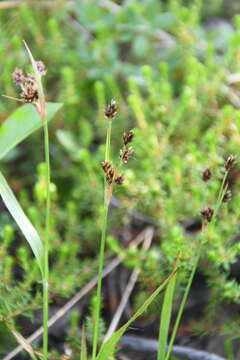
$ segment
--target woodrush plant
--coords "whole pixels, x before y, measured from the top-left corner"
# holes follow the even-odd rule
[[[105,112],[105,116],[108,122],[106,140],[105,159],[102,163],[102,168],[105,174],[104,199],[104,206],[103,221],[101,241],[100,243],[99,260],[98,279],[96,301],[96,306],[94,322],[93,349],[92,352],[92,360],[95,360],[97,352],[99,325],[100,310],[101,306],[101,293],[105,248],[107,225],[108,214],[110,201],[112,196],[113,188],[114,184],[122,185],[124,181],[124,176],[118,171],[121,171],[122,165],[127,163],[129,159],[133,154],[133,149],[127,145],[132,142],[134,135],[133,130],[123,134],[123,147],[120,151],[120,161],[118,165],[114,166],[110,160],[111,133],[112,131],[112,122],[115,120],[117,112],[116,102],[113,99],[107,108],[106,108]]]
[[[43,353],[44,359],[48,359],[48,286],[49,276],[48,259],[49,237],[50,215],[50,170],[49,147],[48,124],[49,110],[45,100],[41,79],[46,73],[44,65],[41,61],[36,62],[33,57],[26,43],[24,43],[33,68],[34,74],[25,76],[21,69],[16,69],[13,76],[15,83],[21,90],[20,99],[12,99],[29,104],[33,104],[38,115],[43,123],[39,125],[44,127],[44,143],[46,170],[46,212],[44,245],[43,245],[37,232],[24,213],[17,201],[2,174],[1,177],[0,191],[3,201],[19,226],[29,243],[35,256],[41,272],[43,285],[43,324],[44,328],[43,343]],[[28,124],[27,128],[22,127],[18,134],[12,133],[12,142],[7,138],[7,145],[3,152],[4,155],[12,147],[35,129],[36,125],[31,128]],[[28,351],[31,357],[35,359],[36,357],[31,347],[24,340],[20,334],[16,332],[8,322],[6,318],[2,318],[19,342],[24,344],[24,348]],[[13,116],[13,120],[4,123],[5,128],[9,128],[11,125],[15,127],[15,120]],[[58,105],[54,108],[59,109]],[[2,146],[5,146],[3,141]]]
[[[2,31],[1,50],[3,71],[1,81],[5,93],[10,93],[12,86],[9,75],[15,65],[15,58],[23,59],[20,39],[33,33],[36,41],[30,45],[36,55],[41,50],[41,57],[48,63],[48,83],[51,97],[64,99],[66,106],[59,118],[57,137],[60,146],[56,148],[54,176],[59,195],[55,210],[52,228],[55,247],[52,252],[64,262],[64,251],[71,247],[70,243],[61,250],[65,238],[60,239],[64,230],[61,223],[68,223],[69,219],[60,209],[65,199],[74,204],[82,226],[75,222],[77,231],[73,235],[77,244],[84,237],[82,255],[87,248],[93,253],[100,230],[100,220],[92,227],[91,218],[100,219],[101,198],[101,181],[98,176],[98,165],[104,149],[98,145],[105,130],[101,110],[105,105],[107,96],[115,96],[118,100],[123,120],[119,127],[139,124],[143,124],[141,129],[136,128],[135,145],[138,161],[134,161],[131,168],[125,172],[125,187],[120,187],[117,195],[127,209],[135,208],[158,223],[161,230],[161,238],[146,255],[140,280],[141,290],[133,294],[133,305],[136,310],[148,296],[150,289],[157,285],[172,265],[172,260],[181,249],[185,256],[181,263],[188,269],[196,252],[195,242],[185,234],[185,225],[189,220],[198,222],[195,209],[202,208],[203,190],[199,174],[208,163],[214,171],[222,161],[224,154],[237,153],[239,145],[239,111],[230,93],[238,94],[238,84],[231,81],[239,70],[239,18],[227,18],[227,29],[223,11],[224,3],[207,5],[200,1],[192,1],[189,7],[177,1],[165,2],[154,0],[146,2],[131,1],[118,8],[119,12],[106,11],[99,2],[89,1],[69,11],[59,3],[59,10],[26,6],[1,12]],[[235,279],[230,278],[231,268],[239,253],[239,244],[233,240],[239,231],[238,218],[240,197],[235,190],[234,198],[227,208],[224,204],[220,214],[221,220],[203,250],[206,266],[200,266],[201,273],[206,276],[211,292],[206,323],[217,324],[216,308],[223,302],[239,303],[239,285]],[[33,158],[39,161],[39,138],[32,136],[27,146],[3,158],[4,171],[8,171],[8,162],[25,155],[24,169],[32,169],[33,165],[26,153],[32,152]],[[61,266],[51,269],[53,282],[51,288],[54,294],[59,293],[65,298],[78,287],[73,275],[67,286],[66,276],[62,285],[57,278]],[[20,201],[34,225],[40,221],[38,205],[28,198],[28,203]],[[204,190],[207,204],[213,204],[212,197],[218,190],[218,175]],[[236,334],[225,320],[219,328],[212,325],[211,333]],[[71,266],[65,261],[64,265],[65,273],[78,274],[75,267],[81,268],[78,251],[73,256],[76,266]],[[6,278],[12,277],[11,264],[22,259],[7,255],[6,260]],[[141,255],[139,250],[133,257],[130,251],[124,264],[134,267]],[[206,26],[205,20],[213,21],[208,14],[222,14],[223,22],[214,22],[214,27]],[[95,112],[91,99],[95,88],[100,111]],[[25,171],[26,178],[21,177],[21,187],[34,184]],[[8,102],[1,104],[3,114],[14,106]],[[118,146],[120,132],[116,123],[114,145]],[[74,275],[81,283],[88,280],[83,270],[80,276]],[[19,172],[22,162],[17,161],[13,164]],[[167,36],[159,39],[159,28]],[[16,175],[11,174],[11,183],[16,183]],[[186,283],[183,275],[178,277],[179,282]],[[206,333],[206,328],[202,320],[202,333]],[[78,27],[77,22],[84,25],[85,31]],[[31,266],[32,260],[29,255],[27,260]],[[234,11],[230,4],[227,11]],[[129,87],[125,82],[129,77]],[[234,180],[233,191],[237,184]],[[72,12],[76,21],[72,21]],[[84,187],[90,182],[92,186]],[[52,54],[53,45],[56,50]],[[69,120],[61,122],[61,118]]]
[[[229,172],[234,166],[236,162],[236,156],[231,155],[227,159],[224,165],[224,174],[221,182],[216,201],[215,208],[207,207],[201,211],[202,221],[202,227],[199,246],[188,280],[177,314],[175,323],[169,343],[168,348],[167,347],[167,342],[169,331],[170,321],[172,310],[173,297],[176,281],[176,275],[171,280],[168,285],[165,293],[163,305],[161,313],[159,335],[159,341],[158,360],[168,360],[170,357],[172,349],[175,339],[180,322],[193,280],[195,274],[202,254],[202,249],[208,238],[208,231],[214,231],[214,226],[216,226],[216,218],[222,203],[227,202],[231,200],[231,190],[228,189],[229,185],[227,179]],[[207,168],[202,174],[202,180],[205,182],[210,180],[212,176],[211,170]]]

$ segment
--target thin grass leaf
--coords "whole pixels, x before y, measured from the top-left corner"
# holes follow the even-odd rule
[[[88,360],[87,351],[87,344],[86,337],[85,328],[86,327],[82,326],[81,339],[81,349],[80,360]]]
[[[3,123],[0,128],[0,160],[12,149],[23,140],[29,136],[33,132],[43,126],[43,122],[39,114],[36,110],[33,105],[29,104],[25,104],[12,113]],[[62,107],[62,103],[46,103],[46,117],[49,122],[58,110]]]
[[[35,256],[40,269],[43,274],[43,256],[44,252],[43,249],[43,245],[39,236],[36,230],[31,223],[25,214],[8,184],[4,177],[0,171],[0,194],[5,205],[18,225],[29,244]]]
[[[172,272],[164,282],[154,291],[144,303],[138,310],[131,318],[130,320],[114,333],[109,340],[108,340],[103,344],[97,357],[97,360],[107,360],[110,355],[114,352],[115,348],[121,337],[130,325],[145,311],[146,311],[149,306],[155,299],[158,295],[165,287],[175,274],[177,270],[177,266],[176,265],[174,269]]]
[[[163,304],[161,314],[160,324],[159,337],[158,359],[159,360],[164,360],[167,349],[167,342],[169,330],[171,316],[172,310],[174,291],[176,282],[177,274],[176,272],[173,277],[170,280],[167,286],[167,288],[165,292]]]

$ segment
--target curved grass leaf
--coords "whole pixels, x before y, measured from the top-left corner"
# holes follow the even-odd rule
[[[177,274],[176,272],[173,277],[170,280],[167,286],[167,288],[165,292],[163,304],[161,314],[160,326],[159,335],[159,343],[158,356],[158,360],[165,360],[165,357],[167,349],[167,342],[169,329],[172,310],[173,300],[174,291],[176,282]]]
[[[0,127],[0,160],[12,149],[23,140],[27,137],[33,132],[38,129],[43,125],[42,120],[40,116],[32,104],[25,104],[12,113],[4,122]],[[50,121],[58,110],[62,107],[62,103],[46,103],[46,116],[48,121]]]
[[[4,203],[24,235],[30,246],[35,256],[40,269],[43,275],[43,256],[44,252],[43,249],[43,245],[39,236],[36,230],[31,223],[23,211],[15,196],[12,191],[4,177],[0,171],[0,194],[2,198]]]
[[[96,359],[99,360],[107,360],[109,357],[115,350],[116,346],[119,341],[121,337],[127,329],[143,312],[147,310],[148,306],[154,301],[157,296],[164,288],[172,278],[175,274],[177,270],[177,266],[176,265],[172,272],[164,282],[154,291],[144,303],[138,310],[130,319],[130,320],[114,333],[109,340],[106,341],[102,346],[98,355]]]

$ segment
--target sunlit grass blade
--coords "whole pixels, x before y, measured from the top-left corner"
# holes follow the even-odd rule
[[[28,242],[35,256],[40,269],[43,274],[43,257],[44,253],[43,249],[43,245],[39,236],[36,230],[31,223],[25,214],[8,184],[4,177],[0,171],[0,194],[4,203],[9,211],[21,230],[24,236]]]
[[[0,127],[0,160],[12,149],[23,140],[29,136],[33,132],[38,129],[42,127],[43,123],[41,118],[39,114],[36,110],[33,105],[29,104],[25,104],[12,113],[4,122]],[[49,122],[58,110],[62,107],[62,103],[46,103],[46,117]]]
[[[154,291],[144,303],[138,310],[130,319],[130,320],[114,333],[108,341],[103,344],[97,357],[97,360],[107,360],[110,355],[114,352],[115,348],[121,337],[130,325],[145,311],[146,311],[149,306],[155,299],[158,295],[165,287],[175,274],[177,270],[177,266],[176,265],[174,269],[172,272],[164,282]]]
[[[87,351],[87,346],[86,335],[84,326],[82,326],[81,339],[81,349],[80,360],[88,360]]]
[[[165,292],[163,304],[162,308],[160,321],[159,338],[158,359],[159,360],[164,360],[167,349],[167,342],[172,310],[173,300],[175,285],[176,283],[177,273],[175,273],[168,283],[167,288]]]
[[[185,306],[188,296],[192,283],[194,277],[196,272],[199,261],[201,256],[202,248],[203,244],[201,244],[196,257],[190,274],[188,280],[184,293],[178,312],[177,316],[173,330],[169,343],[167,353],[165,359],[166,360],[170,359],[170,356],[177,332],[182,316]]]

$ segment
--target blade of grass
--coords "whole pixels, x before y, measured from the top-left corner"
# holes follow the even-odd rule
[[[159,336],[159,337],[158,360],[164,360],[167,349],[167,342],[169,330],[171,316],[173,303],[173,299],[175,286],[177,277],[177,273],[175,273],[173,277],[170,280],[167,286],[167,288],[165,292],[161,315],[160,323]]]
[[[179,308],[172,335],[170,339],[169,345],[168,347],[167,354],[165,358],[165,360],[168,360],[170,356],[177,332],[180,322],[183,312],[187,299],[190,289],[194,276],[196,272],[197,267],[201,256],[201,253],[202,245],[201,245],[197,255],[194,262],[188,281],[187,285],[185,289],[183,297]]]
[[[82,326],[81,339],[81,349],[80,360],[88,360],[87,353],[87,344],[86,337],[85,328],[86,327]]]
[[[0,160],[12,149],[18,144],[26,138],[32,133],[43,126],[42,120],[40,115],[35,109],[33,105],[29,104],[25,104],[13,112],[4,122],[0,127]],[[62,107],[62,103],[46,103],[46,115],[47,121],[50,121],[58,110]]]
[[[2,173],[0,171],[0,194],[2,198],[4,203],[9,211],[21,230],[24,236],[28,242],[35,256],[40,269],[43,275],[43,265],[44,254],[43,245],[37,232],[25,214],[8,184]]]
[[[130,319],[130,320],[119,329],[112,335],[110,339],[103,344],[97,357],[97,360],[107,360],[112,353],[114,352],[115,348],[121,337],[130,325],[145,311],[146,311],[150,304],[154,301],[157,296],[165,287],[178,270],[177,265],[175,265],[175,267],[172,272],[164,282],[154,291],[144,303],[138,310]]]

